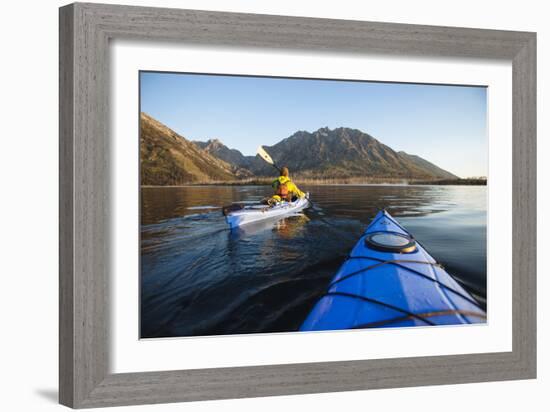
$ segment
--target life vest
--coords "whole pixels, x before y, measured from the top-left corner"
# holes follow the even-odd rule
[[[284,183],[280,183],[280,181],[277,187],[276,194],[282,198],[282,199],[289,200],[291,194],[289,190],[286,182]]]

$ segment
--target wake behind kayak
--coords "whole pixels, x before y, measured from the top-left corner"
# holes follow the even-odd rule
[[[355,246],[332,280],[327,291],[319,300],[301,326],[302,331],[390,327],[421,326],[486,323],[486,314],[468,292],[443,269],[429,254],[387,211],[383,210],[377,214]]]

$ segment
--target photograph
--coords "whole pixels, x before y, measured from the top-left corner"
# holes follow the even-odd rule
[[[487,205],[488,165],[487,86],[480,85],[430,84],[343,79],[326,79],[150,71],[139,71],[139,107],[135,115],[139,124],[140,209],[139,216],[139,334],[141,339],[354,330],[440,326],[469,327],[487,323]]]

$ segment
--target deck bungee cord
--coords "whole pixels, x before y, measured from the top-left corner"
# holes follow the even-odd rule
[[[486,321],[486,314],[479,304],[413,237],[387,211],[383,210],[378,212],[343,263],[338,271],[301,326],[300,330],[323,330],[350,329],[398,326],[426,326],[481,323]]]
[[[329,288],[335,284],[349,278],[350,277],[358,275],[386,264],[395,265],[407,270],[422,278],[435,283],[451,292],[476,305],[481,309],[479,303],[472,298],[450,287],[436,279],[430,277],[417,270],[404,265],[404,263],[420,264],[424,264],[438,267],[443,269],[444,267],[440,263],[434,262],[429,262],[414,260],[402,259],[404,260],[380,260],[376,258],[365,256],[352,256],[345,259],[362,259],[379,260],[379,263],[367,267],[348,274],[332,282],[329,286]]]

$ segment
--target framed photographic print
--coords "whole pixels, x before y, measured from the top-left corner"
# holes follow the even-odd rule
[[[532,378],[536,375],[535,228],[535,98],[536,36],[531,33],[76,3],[60,10],[60,402],[76,408]]]

